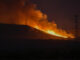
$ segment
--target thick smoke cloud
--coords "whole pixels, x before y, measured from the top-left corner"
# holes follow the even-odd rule
[[[51,28],[52,28],[50,23],[48,23],[47,16],[47,15],[42,13],[41,11],[37,9],[35,4],[31,3],[27,0],[0,0],[0,23],[14,24],[19,24],[32,26],[32,28],[34,24],[34,26],[38,26],[45,29],[47,25],[48,28],[48,26]],[[55,26],[57,25],[52,25],[54,26]]]
[[[53,22],[55,21],[51,22],[48,22],[47,17],[47,15],[42,13],[41,11],[36,8],[36,5],[31,3],[27,0],[0,0],[0,23],[12,24],[27,25],[38,29],[50,34],[64,37],[72,37],[73,38],[72,34],[67,34],[67,32],[60,29],[61,30],[57,29],[57,25]]]
[[[25,25],[25,24],[32,24],[34,22],[35,25],[35,21],[38,23],[41,22],[43,18],[43,23],[45,20],[47,21],[47,16],[43,14],[41,11],[36,9],[36,5],[31,3],[28,0],[0,0],[0,23],[8,23],[8,24],[24,24]],[[34,21],[35,20],[35,21]]]
[[[4,23],[13,24],[18,24],[20,22],[19,17],[20,17],[20,13],[23,13],[21,11],[23,7],[23,4],[21,0],[0,0],[0,23]]]

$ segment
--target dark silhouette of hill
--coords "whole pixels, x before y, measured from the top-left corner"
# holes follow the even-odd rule
[[[0,24],[0,33],[2,34],[0,34],[2,37],[3,38],[11,39],[9,38],[13,39],[11,38],[20,39],[62,39],[59,37],[53,36],[43,32],[34,28],[28,26],[22,25],[8,24]]]
[[[80,41],[75,39],[73,40],[60,40],[56,39],[56,38],[60,38],[59,37],[52,36],[45,33],[36,29],[32,28],[28,26],[21,25],[9,24],[0,24],[0,60],[3,59],[11,59],[15,60],[16,59],[20,59],[24,60],[29,58],[30,59],[35,59],[39,60],[39,59],[43,60],[41,59],[45,60],[46,58],[46,60],[50,59],[48,60],[52,59],[57,60],[55,59],[61,60],[59,59],[63,60],[62,59],[70,60],[68,59],[72,60],[71,59],[75,60],[80,58]],[[52,39],[52,37],[54,37],[55,39]],[[42,39],[39,39],[40,38]],[[48,39],[45,39],[46,38]]]

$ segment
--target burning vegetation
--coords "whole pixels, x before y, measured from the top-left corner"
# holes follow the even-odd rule
[[[74,34],[68,33],[64,30],[60,29],[57,28],[57,24],[53,22],[49,22],[47,18],[47,15],[43,13],[39,10],[37,9],[35,4],[33,4],[26,0],[0,0],[0,23],[14,24],[27,25],[34,28],[44,32],[48,34],[60,37],[65,38],[76,38],[72,35]]]

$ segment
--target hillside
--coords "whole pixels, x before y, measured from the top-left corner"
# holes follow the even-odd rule
[[[11,59],[15,60],[16,59],[20,59],[24,60],[26,59],[30,59],[34,60],[32,59],[38,59],[36,60],[43,59],[43,60],[47,59],[45,60],[50,59],[48,60],[52,59],[57,60],[55,59],[63,60],[61,59],[66,60],[64,59],[68,60],[75,59],[73,60],[80,59],[80,54],[79,56],[80,52],[80,41],[76,39],[74,40],[65,40],[61,39],[63,40],[57,40],[60,38],[55,36],[49,35],[43,32],[36,29],[32,28],[28,26],[21,25],[9,24],[0,24],[0,60],[3,59]]]
[[[0,34],[1,38],[12,39],[12,38],[17,39],[62,39],[59,37],[53,36],[43,32],[34,28],[28,26],[22,25],[8,24],[0,24]]]

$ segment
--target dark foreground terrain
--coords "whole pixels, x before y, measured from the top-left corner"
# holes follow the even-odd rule
[[[80,57],[80,42],[76,41],[68,41],[70,40],[66,41],[60,40],[61,41],[57,40],[30,40],[18,39],[20,40],[16,39],[12,39],[8,40],[10,39],[6,40],[8,39],[4,39],[0,41],[0,56],[1,58],[16,59],[29,59],[27,58],[32,59],[64,59],[62,58],[69,59],[73,59],[71,58],[75,59],[79,59]]]
[[[32,59],[31,60],[37,59],[38,60],[75,60],[80,59],[80,43],[79,39],[69,40],[57,40],[56,38],[58,37],[55,37],[55,39],[42,39],[38,39],[37,37],[37,33],[39,34],[40,32],[34,33],[33,35],[33,32],[29,34],[29,32],[24,32],[25,31],[23,27],[15,25],[15,29],[13,25],[1,24],[0,27],[1,28],[0,31],[0,60],[7,60],[5,59],[12,60],[19,60],[17,59],[26,60],[24,59],[28,60]],[[38,35],[40,37],[38,38],[42,38],[40,36],[43,35],[47,38],[48,35],[45,34],[41,32],[41,34],[42,35]],[[36,37],[37,39],[33,39],[31,38]],[[27,26],[27,31],[28,31],[29,28]]]

